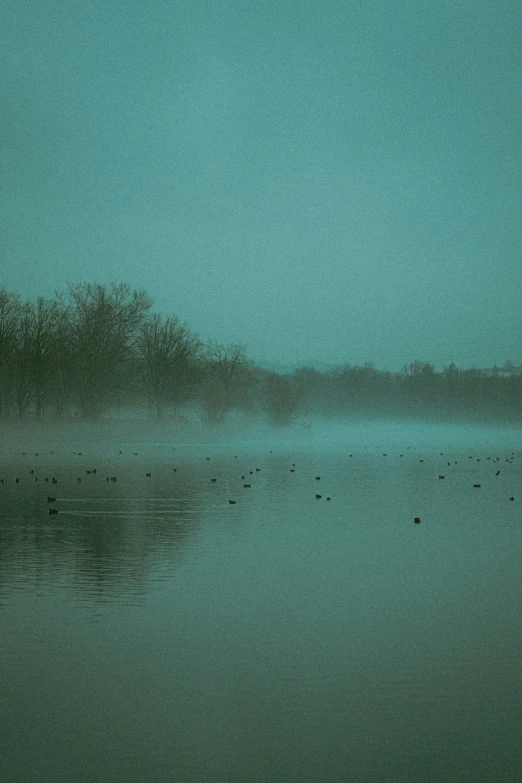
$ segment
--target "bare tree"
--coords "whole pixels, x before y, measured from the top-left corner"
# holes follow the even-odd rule
[[[67,365],[67,375],[83,416],[96,419],[100,416],[118,382],[136,344],[145,315],[152,305],[152,301],[144,290],[133,290],[126,284],[112,284],[108,287],[94,283],[69,284],[67,295],[56,294],[63,307],[66,324],[67,344],[62,346]]]
[[[7,291],[4,287],[0,287],[0,416],[5,417],[11,414],[14,401],[14,388],[17,331],[22,307],[18,295]]]
[[[45,403],[49,396],[54,385],[57,371],[58,343],[58,328],[61,318],[61,309],[58,302],[38,297],[36,304],[26,303],[21,310],[17,331],[14,381],[15,385],[15,397],[19,417],[23,416],[32,403],[37,417],[42,415]]]
[[[222,421],[229,410],[235,407],[246,407],[250,402],[251,391],[253,383],[253,378],[249,362],[246,355],[246,346],[235,342],[226,346],[215,342],[211,342],[206,346],[205,353],[206,362],[203,389],[203,402],[206,416],[209,421],[214,422]]]
[[[288,377],[273,372],[268,375],[266,387],[266,406],[271,422],[279,426],[284,426],[290,423],[297,410],[298,401],[298,397]]]
[[[157,417],[161,417],[166,407],[179,401],[188,387],[201,356],[201,343],[185,324],[181,324],[175,316],[167,317],[164,321],[160,314],[155,314],[143,324],[137,343],[137,354],[141,369],[142,379],[149,403],[156,413]]]

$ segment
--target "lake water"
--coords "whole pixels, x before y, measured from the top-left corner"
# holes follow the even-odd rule
[[[514,783],[522,778],[522,433],[485,429],[369,424],[341,427],[332,423],[301,434],[194,443],[132,441],[36,442],[28,435],[3,449],[0,466],[0,594],[0,780],[4,783],[130,783],[134,781],[157,783],[387,782],[452,781]]]

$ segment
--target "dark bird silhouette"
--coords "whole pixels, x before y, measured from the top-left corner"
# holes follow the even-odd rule
[[[209,480],[213,483],[217,482],[217,478],[212,478]]]
[[[236,504],[236,501],[234,500],[229,499],[229,504]]]
[[[57,514],[58,512],[58,510],[54,508],[49,508],[48,511],[49,514]]]
[[[55,497],[47,496],[47,502],[49,503],[57,501]]]
[[[316,480],[320,480],[321,477],[320,476],[316,476],[315,479]]]
[[[151,477],[151,473],[149,472],[150,473],[146,473],[145,476],[147,477]]]
[[[245,488],[249,488],[252,486],[249,484],[243,484],[243,487]]]
[[[420,524],[421,520],[419,517],[415,517],[414,519],[414,523],[416,524]]]
[[[476,488],[481,488],[481,484],[479,482],[478,484],[474,484],[473,487]]]
[[[445,476],[443,475],[439,475],[439,480],[445,479]]]
[[[320,499],[323,497],[319,494],[316,494],[316,499]]]

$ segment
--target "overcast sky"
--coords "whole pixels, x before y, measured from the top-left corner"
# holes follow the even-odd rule
[[[187,321],[203,340],[247,343],[250,358],[294,363],[314,359],[335,363],[373,361],[377,367],[394,370],[416,358],[442,365],[488,366],[506,359],[522,360],[522,5],[516,0],[246,0],[3,0],[0,9],[1,38],[0,283],[28,298],[51,295],[70,281],[123,282],[148,289],[158,309]]]

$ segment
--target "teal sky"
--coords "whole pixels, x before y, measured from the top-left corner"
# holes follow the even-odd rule
[[[488,366],[509,359],[522,362],[522,13],[521,0],[344,0],[260,2],[256,0],[4,0],[0,9],[1,48],[0,283],[28,298],[51,295],[68,281],[123,281],[149,290],[158,309],[186,320],[202,339],[247,343],[250,358],[294,362],[316,359],[334,363],[370,361],[391,371],[416,358],[443,365]]]

